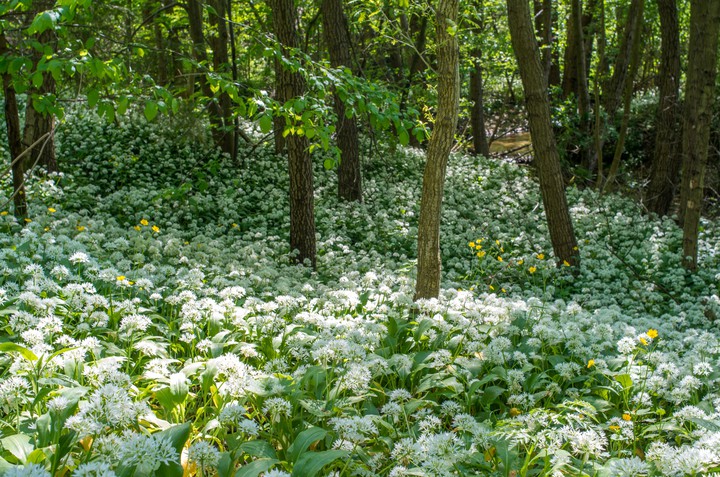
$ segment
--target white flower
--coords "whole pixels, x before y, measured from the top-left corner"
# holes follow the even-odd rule
[[[217,448],[206,441],[197,441],[189,447],[188,456],[189,461],[195,463],[204,470],[217,467],[220,459],[220,453]]]

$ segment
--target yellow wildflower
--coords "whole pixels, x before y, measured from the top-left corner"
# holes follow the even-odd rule
[[[85,230],[86,229],[85,226],[79,225],[75,228],[80,232],[81,232]]]
[[[56,211],[56,209],[52,207],[49,207],[48,210],[48,212],[53,213],[57,212]]]
[[[570,265],[570,264],[567,260],[563,260],[563,266],[569,267]]]
[[[639,340],[643,345],[647,346],[648,344],[648,340],[641,336],[640,338],[639,336]]]
[[[469,247],[474,249],[475,247],[475,243],[473,242],[469,242],[468,247],[469,245]]]
[[[620,426],[614,425],[610,425],[609,428],[609,430],[615,431],[619,431],[620,430]]]
[[[523,265],[524,261],[525,260],[521,259],[517,261],[517,265]]]
[[[137,225],[133,227],[136,231],[140,231],[141,229],[142,228],[138,225]]]
[[[160,229],[157,225],[153,225],[151,228],[153,232],[158,233],[159,233]]]
[[[148,220],[147,220],[143,218],[142,220],[141,218],[140,224],[144,226],[150,225],[149,224]]]
[[[478,251],[480,252],[476,252],[478,253],[476,254],[478,258],[483,258],[486,254],[486,252],[484,251]]]
[[[498,256],[497,259],[500,263],[501,262],[503,261],[503,258],[500,256]]]
[[[587,368],[590,368],[595,366],[595,361],[594,359],[590,359],[587,364]]]
[[[627,413],[625,413],[622,415],[622,419],[626,421],[631,421],[632,419],[631,415]]]
[[[538,269],[534,266],[530,266],[532,267],[529,267],[528,271],[532,274],[534,274],[537,270]]]
[[[658,337],[658,331],[655,329],[649,329],[647,333],[647,334],[650,338],[654,339]]]
[[[0,216],[4,216],[8,215],[8,211],[2,211],[1,213],[0,211]]]
[[[24,220],[27,224],[28,223],[32,222],[32,219],[28,218],[24,218]]]
[[[544,260],[545,256],[543,253],[541,253],[537,255],[537,259],[542,260]]]
[[[117,282],[118,281],[122,281],[126,280],[126,277],[124,275],[120,275],[116,277]]]

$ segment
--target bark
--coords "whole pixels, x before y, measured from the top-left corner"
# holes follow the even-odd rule
[[[456,24],[459,5],[459,0],[438,0],[435,19],[436,29],[438,81],[438,103],[433,132],[429,141],[426,164],[423,177],[423,185],[418,232],[418,268],[415,299],[421,299],[438,297],[440,288],[441,261],[440,252],[440,223],[445,176],[449,156],[454,140],[458,114],[460,82],[459,75],[459,51],[457,38],[449,33],[447,27],[449,22]]]
[[[289,191],[290,209],[290,248],[299,252],[296,258],[300,264],[308,260],[314,269],[316,265],[316,244],[315,233],[313,175],[311,158],[308,150],[309,146],[307,137],[290,134],[285,138],[288,160],[290,183]],[[273,27],[276,38],[282,49],[282,54],[289,56],[291,50],[300,46],[297,25],[297,13],[293,0],[270,0],[273,17]],[[304,94],[306,86],[301,73],[284,68],[276,60],[276,89],[277,99],[283,104],[289,100]]]
[[[604,89],[603,100],[603,106],[610,121],[614,122],[614,118],[619,108],[623,95],[628,77],[635,35],[640,34],[641,28],[641,22],[644,0],[632,0],[626,16],[625,27],[618,54],[615,60],[612,76]]]
[[[481,52],[477,49],[473,54],[473,68],[470,74],[470,101],[472,102],[471,117],[471,126],[473,138],[474,153],[479,154],[485,157],[489,157],[490,153],[489,144],[487,136],[485,124],[483,87],[481,57]]]
[[[579,266],[579,255],[564,188],[558,153],[550,116],[550,107],[538,47],[534,36],[528,3],[526,0],[507,0],[509,25],[513,49],[517,58],[526,101],[526,106],[540,184],[542,198],[553,248],[558,264],[565,261],[572,265]]]
[[[682,151],[681,220],[683,228],[683,254],[685,267],[690,270],[697,270],[699,222],[704,194],[704,179],[707,159],[717,67],[718,34],[720,27],[720,0],[691,0],[690,39],[683,119]]]
[[[24,149],[35,143],[40,138],[47,135],[47,139],[34,147],[24,159],[24,169],[28,170],[36,164],[44,166],[47,172],[54,173],[58,171],[53,130],[55,121],[54,115],[47,112],[38,112],[34,106],[34,99],[44,96],[54,96],[56,91],[55,81],[51,73],[45,71],[42,75],[43,80],[39,87],[31,87],[27,93],[26,115],[22,141]],[[35,36],[35,40],[41,45],[53,45],[55,33],[51,28]],[[32,53],[33,68],[35,71],[44,54],[34,47]],[[40,8],[46,7],[50,9],[51,5],[39,5]]]
[[[345,105],[338,95],[334,93],[334,104],[335,112],[338,118],[337,127],[337,143],[341,153],[341,159],[338,169],[338,196],[343,200],[362,202],[362,186],[357,122],[355,117],[347,117]],[[332,67],[337,68],[343,67],[352,70],[351,45],[351,40],[348,27],[341,0],[323,0],[321,7],[323,22],[323,29]]]
[[[680,106],[679,99],[680,77],[680,47],[678,10],[675,0],[656,0],[659,12],[661,25],[661,63],[657,77],[659,92],[659,102],[656,122],[657,126],[653,167],[647,193],[647,208],[661,216],[668,214],[674,197],[679,175],[681,162],[678,158],[680,146]]]
[[[631,62],[628,76],[623,94],[623,115],[617,143],[615,149],[612,163],[608,173],[608,177],[603,190],[608,191],[612,188],[618,171],[622,154],[624,151],[624,146],[627,135],[634,81],[638,71],[641,58],[640,52],[642,21],[644,9],[644,0],[639,3],[639,11],[635,12],[640,18],[636,25],[637,30],[633,35],[633,42],[631,56]]]
[[[214,98],[214,94],[205,74],[199,74],[199,81],[202,92],[208,101],[207,106],[213,139],[216,145],[226,152],[232,154],[232,149],[227,147],[233,142],[226,140],[226,136],[225,123],[223,109],[220,104],[219,100]],[[208,59],[206,51],[206,41],[203,29],[203,0],[187,0],[186,9],[188,14],[189,30],[190,35],[193,46],[193,54],[195,59],[198,63],[207,65]]]
[[[226,16],[225,0],[210,0],[209,3],[215,11],[215,13],[210,13],[210,24],[214,26],[218,34],[211,39],[211,46],[213,50],[213,67],[216,72],[230,72],[229,63],[228,46],[229,40]],[[232,105],[230,96],[225,92],[221,92],[218,98],[218,105],[222,130],[222,135],[219,136],[221,149],[235,159],[235,130],[232,115]]]
[[[17,218],[21,220],[27,217],[27,204],[24,183],[24,175],[23,162],[20,157],[23,151],[16,94],[10,73],[2,74],[4,102],[4,109],[10,154],[13,185],[13,192],[14,214]],[[5,34],[0,34],[0,56],[7,54],[9,49]]]
[[[533,0],[535,19],[535,24],[536,34],[540,41],[539,46],[541,51],[544,74],[547,83],[549,83],[550,74],[552,66],[552,25],[553,13],[551,0]]]

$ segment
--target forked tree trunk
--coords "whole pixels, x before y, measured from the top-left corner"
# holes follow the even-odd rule
[[[507,0],[509,25],[513,49],[517,58],[520,74],[524,89],[528,118],[544,207],[553,248],[558,265],[565,261],[571,265],[579,266],[579,255],[564,188],[559,156],[551,123],[549,102],[538,48],[533,29],[528,2],[524,0]]]
[[[681,163],[678,155],[680,148],[680,108],[679,99],[680,77],[680,47],[678,10],[675,0],[656,0],[659,12],[661,25],[661,62],[658,73],[659,101],[656,123],[657,127],[652,174],[647,193],[647,208],[661,216],[668,214],[675,194]]]
[[[717,68],[718,35],[720,28],[720,0],[691,0],[690,37],[684,111],[683,115],[681,211],[680,217],[683,228],[683,254],[685,267],[690,270],[697,270],[699,223],[704,195],[704,180],[708,150]]]
[[[423,185],[418,232],[418,266],[415,299],[433,298],[439,296],[441,268],[440,245],[440,222],[445,176],[449,155],[453,144],[458,115],[460,82],[459,75],[459,50],[456,35],[448,33],[448,25],[454,25],[457,21],[459,0],[438,0],[435,19],[436,29],[438,85],[438,103],[433,132],[429,141],[426,164],[423,177]]]
[[[8,136],[13,184],[13,191],[14,215],[21,220],[27,217],[27,203],[25,194],[23,161],[20,157],[23,151],[16,94],[12,81],[11,75],[6,72],[2,74],[4,101],[4,108],[5,118]],[[8,44],[4,34],[0,34],[0,56],[6,55],[9,51]]]
[[[290,133],[285,139],[288,158],[290,185],[289,189],[290,209],[290,245],[292,250],[298,250],[297,260],[302,263],[307,259],[314,269],[316,262],[316,248],[314,210],[313,172],[307,137]],[[292,50],[300,46],[297,27],[297,14],[293,0],[270,0],[273,17],[273,27],[276,38],[282,49],[282,54],[289,57]],[[276,89],[277,99],[283,104],[289,100],[303,95],[306,89],[305,80],[300,72],[294,72],[284,67],[276,60]]]
[[[341,154],[341,161],[338,168],[338,195],[342,200],[362,202],[362,191],[359,146],[357,122],[355,117],[347,117],[345,105],[336,93],[334,96],[334,109],[338,118],[337,125],[337,141]],[[331,64],[335,68],[344,67],[352,70],[351,47],[351,40],[341,0],[323,0],[321,7],[325,40],[328,48]]]

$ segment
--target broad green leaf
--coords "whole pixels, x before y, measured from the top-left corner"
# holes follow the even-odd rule
[[[409,135],[408,131],[404,128],[400,128],[398,131],[398,139],[401,145],[406,147],[409,143]]]
[[[189,422],[166,429],[156,434],[159,438],[168,438],[178,453],[178,461],[167,464],[162,464],[158,469],[155,474],[156,477],[182,477],[184,472],[183,468],[179,461],[179,457],[182,453],[185,444],[190,436],[191,425]]]
[[[275,450],[271,444],[263,440],[244,441],[237,448],[246,454],[255,457],[276,459],[277,455]]]
[[[96,89],[92,89],[87,93],[87,97],[88,107],[93,108],[97,105],[99,98],[99,91]]]
[[[310,427],[299,434],[294,441],[288,448],[288,457],[292,462],[297,461],[300,456],[314,443],[326,437],[327,431],[319,427]]]
[[[623,374],[615,376],[616,381],[617,381],[623,386],[624,390],[628,390],[632,385],[632,379],[630,375],[626,374]]]
[[[32,444],[30,444],[31,440],[30,436],[23,434],[16,434],[0,439],[0,444],[17,459],[19,463],[24,463],[28,462],[29,455],[33,452],[34,448]]]
[[[6,342],[4,343],[0,343],[0,352],[16,352],[22,355],[26,359],[30,361],[35,361],[39,358],[30,350],[17,344],[13,343]]]
[[[239,468],[235,474],[235,477],[257,477],[261,474],[272,468],[276,463],[281,462],[276,459],[266,458],[264,459],[259,459],[250,463]]]
[[[315,452],[305,452],[294,465],[292,473],[292,477],[313,477],[319,473],[324,467],[339,459],[347,457],[347,451],[341,450],[327,450],[329,451]]]
[[[266,133],[270,132],[272,129],[273,124],[272,117],[268,114],[262,115],[259,121],[259,125],[261,130],[261,132]]]
[[[151,121],[157,116],[158,112],[158,105],[156,102],[152,101],[147,101],[144,110],[144,114],[147,121]]]

